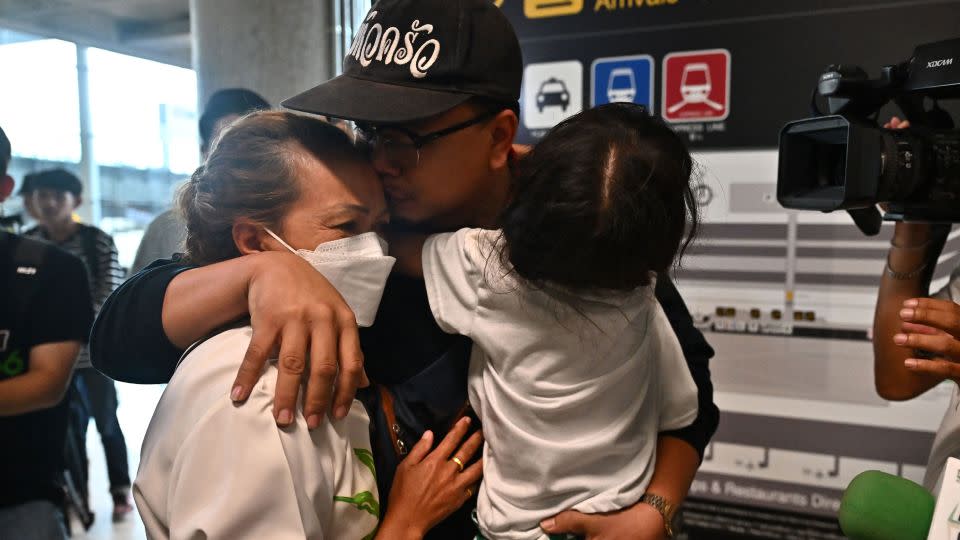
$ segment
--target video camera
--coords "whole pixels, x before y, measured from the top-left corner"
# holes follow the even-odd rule
[[[812,102],[816,117],[789,122],[780,132],[777,195],[779,203],[786,208],[824,211],[846,210],[865,234],[876,235],[883,219],[937,222],[960,222],[960,133],[949,113],[940,107],[937,100],[960,98],[960,38],[918,46],[910,60],[882,68],[879,79],[870,79],[864,70],[857,66],[831,65],[821,74]],[[911,123],[908,129],[894,130],[881,128],[877,118],[880,108],[892,100]],[[881,218],[876,203],[887,203],[887,213]],[[817,103],[825,100],[828,110],[825,114]]]

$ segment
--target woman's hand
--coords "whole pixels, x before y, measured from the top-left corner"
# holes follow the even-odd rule
[[[482,474],[482,459],[467,466],[461,472],[460,467],[452,458],[457,458],[466,465],[482,445],[482,432],[475,432],[460,445],[470,426],[470,419],[464,416],[431,453],[433,434],[428,430],[398,467],[389,498],[387,514],[378,532],[378,538],[421,538],[425,533],[468,501],[477,490]]]
[[[895,335],[893,339],[896,345],[928,352],[934,355],[932,359],[908,358],[903,365],[909,370],[952,380],[960,384],[960,305],[951,301],[928,298],[913,298],[905,301],[899,315],[903,322],[901,332]]]
[[[253,331],[253,335],[234,383],[231,396],[234,401],[245,400],[260,377],[268,358],[277,357],[279,370],[273,414],[279,425],[289,425],[292,421],[301,384],[306,383],[304,414],[311,429],[319,426],[333,395],[332,416],[338,420],[346,415],[358,387],[366,383],[355,315],[339,293],[324,276],[298,255],[280,252],[266,252],[250,256],[258,259],[249,281],[247,298]]]

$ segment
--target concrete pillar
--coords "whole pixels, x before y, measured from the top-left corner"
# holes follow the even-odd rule
[[[80,117],[79,121],[81,144],[80,178],[83,184],[83,203],[76,212],[84,222],[99,227],[102,215],[101,188],[99,169],[94,153],[93,135],[89,93],[89,74],[87,58],[88,47],[77,45],[76,50],[78,81],[78,92]]]
[[[334,0],[190,0],[192,62],[198,78],[198,97],[201,107],[214,91],[228,87],[246,87],[262,95],[276,107],[281,101],[332,77],[334,73],[334,42],[336,29],[333,22]]]

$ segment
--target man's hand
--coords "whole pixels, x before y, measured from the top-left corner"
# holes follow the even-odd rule
[[[273,413],[279,425],[287,425],[292,422],[301,384],[306,382],[304,414],[311,429],[319,425],[333,395],[332,416],[337,419],[345,417],[358,387],[366,383],[355,315],[338,292],[323,275],[298,256],[280,252],[271,252],[255,255],[260,261],[250,277],[247,296],[253,336],[231,391],[233,401],[244,401],[260,377],[268,358],[277,357],[279,372]]]
[[[911,371],[933,375],[945,379],[950,379],[960,384],[960,305],[951,301],[928,298],[913,298],[905,301],[899,315],[902,321],[901,333],[896,334],[893,338],[895,345],[928,352],[935,356],[931,359],[909,358],[904,361],[904,366]]]
[[[655,509],[646,503],[638,503],[631,507],[615,512],[600,514],[586,514],[571,510],[562,513],[541,523],[541,527],[549,534],[574,534],[584,536],[589,540],[663,540],[667,538],[662,515]]]
[[[619,511],[601,514],[584,514],[571,509],[541,523],[541,527],[548,533],[565,533],[583,535],[589,540],[613,540],[622,539],[659,540],[667,538],[662,514],[649,504],[638,502],[632,506]],[[683,502],[699,465],[699,456],[696,450],[684,440],[661,434],[658,438],[654,474],[647,488],[647,493],[660,495],[675,507]]]

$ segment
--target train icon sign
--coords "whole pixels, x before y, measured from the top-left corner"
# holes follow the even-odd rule
[[[731,66],[730,53],[724,49],[707,50],[672,53],[665,56],[662,70],[663,84],[661,116],[669,122],[707,122],[724,120],[729,115],[730,101],[730,82]]]
[[[629,102],[644,105],[648,110],[652,110],[653,104],[653,59],[648,55],[629,56],[602,58],[597,59],[592,63],[591,106],[595,106],[615,102]]]

